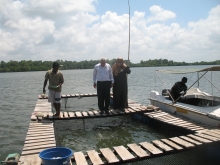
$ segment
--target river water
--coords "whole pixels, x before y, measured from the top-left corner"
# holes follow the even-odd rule
[[[172,137],[169,133],[151,127],[131,118],[129,115],[125,117],[121,117],[83,120],[61,121],[57,121],[55,124],[57,145],[68,147],[75,151],[84,151],[107,147],[113,148],[113,146],[124,145],[131,143],[138,143],[158,139]],[[39,94],[42,94],[42,90],[45,72],[41,71],[42,72],[28,72],[6,73],[0,73],[0,89],[1,93],[0,98],[0,160],[4,160],[8,154],[16,152],[21,153],[24,143],[24,141],[30,120],[31,113],[33,112]],[[160,79],[154,73],[155,70],[160,69],[196,68],[205,68],[211,66],[183,66],[181,67],[155,67],[131,68],[131,73],[128,77],[128,84],[129,88],[128,97],[144,105],[148,105],[150,103],[148,99],[151,90],[156,90],[161,91],[165,88],[171,88],[174,82],[179,81],[185,75],[188,79],[187,85],[190,86],[198,76],[196,74],[176,75],[170,75],[159,73]],[[63,94],[90,93],[96,93],[96,91],[93,87],[92,76],[93,69],[89,69],[85,70],[63,70],[62,72],[65,80],[62,91]],[[71,111],[97,109],[97,97],[92,98],[70,99],[68,100],[66,110],[62,104],[62,110]],[[199,155],[195,155],[196,158],[192,160],[188,158],[187,154],[193,155],[190,151],[185,153],[176,155],[175,159],[177,159],[179,163],[188,164],[199,164],[212,161],[214,165],[216,162],[210,158]],[[205,79],[199,83],[200,89],[211,94],[220,96],[219,91],[211,87],[210,83]],[[169,164],[176,164],[176,161],[172,162],[173,157],[172,156],[162,160],[163,158],[148,161],[148,164],[168,164],[166,163],[160,163],[165,161]],[[207,74],[207,78],[212,79],[213,83],[219,87],[220,73],[214,72],[211,74]],[[136,164],[140,164],[144,162],[134,163]],[[164,82],[162,86],[161,80]]]

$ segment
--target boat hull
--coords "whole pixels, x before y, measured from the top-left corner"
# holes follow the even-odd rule
[[[169,113],[184,117],[191,120],[199,122],[203,124],[219,127],[220,127],[220,120],[211,117],[206,113],[204,113],[196,109],[192,106],[191,107],[178,102],[174,104],[169,100],[167,100],[157,92],[151,92],[151,96],[149,99],[152,105],[159,107],[161,110]]]

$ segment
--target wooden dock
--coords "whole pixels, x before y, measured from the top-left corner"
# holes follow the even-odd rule
[[[19,163],[21,165],[41,165],[41,159],[39,158],[39,154],[42,150],[53,147],[56,147],[56,143],[53,120],[62,120],[83,119],[90,118],[111,117],[123,115],[130,115],[139,113],[149,119],[168,125],[177,127],[183,129],[189,130],[192,133],[181,136],[176,136],[172,138],[141,142],[137,144],[135,143],[116,146],[109,148],[103,148],[95,150],[89,150],[84,153],[80,151],[74,152],[72,159],[71,159],[73,163],[78,165],[101,164],[121,164],[143,160],[166,155],[173,154],[211,143],[216,143],[220,141],[220,130],[215,127],[206,125],[179,117],[169,113],[163,112],[156,107],[151,106],[149,107],[140,105],[133,101],[129,101],[130,108],[126,109],[124,112],[119,110],[111,110],[109,115],[101,114],[99,110],[79,112],[61,112],[61,118],[53,118],[53,114],[51,112],[51,104],[47,102],[47,99],[39,98],[36,104],[34,111],[31,116],[31,120],[25,140]],[[76,93],[75,95],[62,95],[63,98],[68,97],[68,98],[79,97]],[[80,94],[84,97],[91,97],[97,96],[94,94]]]

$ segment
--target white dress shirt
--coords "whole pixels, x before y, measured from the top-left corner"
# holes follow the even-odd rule
[[[111,66],[110,66],[107,62],[103,68],[100,63],[96,65],[95,65],[93,73],[93,82],[96,83],[98,82],[96,81],[112,81],[110,82],[114,83],[114,80]]]

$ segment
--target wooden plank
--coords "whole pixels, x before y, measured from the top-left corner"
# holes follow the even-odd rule
[[[20,164],[18,165],[41,165],[41,161],[42,163],[41,159],[38,154],[34,154],[34,155],[21,156],[19,160],[19,162]]]
[[[74,152],[74,155],[73,153],[76,163],[76,165],[88,165],[88,164],[83,153],[81,152]]]
[[[26,139],[28,137],[34,137],[41,136],[42,137],[47,136],[54,135],[54,132],[50,132],[48,133],[40,133],[38,134],[34,133],[32,134],[30,133],[26,135]]]
[[[89,115],[90,116],[94,116],[93,112],[91,111],[87,111]]]
[[[219,139],[212,136],[200,133],[196,133],[195,135],[201,137],[205,139],[207,139],[211,141],[219,141]]]
[[[99,154],[94,150],[89,150],[91,151],[87,151],[87,153],[91,161],[94,165],[99,165],[104,164],[100,157],[99,158]]]
[[[139,146],[137,144],[133,143],[134,144],[127,144],[127,145],[137,156],[141,158],[145,157],[150,156],[148,153]]]
[[[56,141],[54,140],[49,140],[51,141],[46,141],[34,143],[30,143],[24,144],[24,148],[25,147],[37,146],[50,144],[55,144],[56,146]]]
[[[75,117],[74,113],[72,112],[68,112],[69,114],[70,119],[71,118]]]
[[[190,134],[191,135],[187,135],[187,136],[196,140],[203,143],[210,143],[211,141],[197,136]]]
[[[33,150],[22,151],[21,155],[26,155],[37,154],[46,149],[47,148],[43,148],[39,149]]]
[[[69,118],[69,116],[67,112],[64,112],[64,116],[65,118]]]
[[[165,151],[168,152],[174,150],[172,148],[162,142],[158,140],[153,140],[152,143],[160,148]]]
[[[135,159],[135,157],[123,146],[116,146],[118,147],[113,147],[114,149],[121,158],[123,161]]]
[[[82,113],[80,112],[75,112],[76,116],[78,117],[82,117]]]
[[[28,132],[39,132],[48,131],[52,131],[54,129],[48,128],[36,128],[38,129],[34,128],[30,128],[29,127]]]
[[[30,140],[23,142],[26,144],[35,143],[47,141],[54,141],[56,139],[54,138],[49,138],[45,139],[40,139]]]
[[[52,130],[48,130],[50,131],[46,131],[34,132],[29,132],[28,130],[27,135],[37,135],[35,136],[43,134],[53,133],[54,135],[54,131]]]
[[[138,143],[150,152],[155,155],[158,154],[164,153],[162,151],[157,148],[152,144],[147,142],[141,142],[143,143]]]
[[[63,112],[60,112],[60,118],[64,118]]]
[[[85,110],[83,113],[82,111],[82,115],[86,117],[88,116],[88,114]]]
[[[56,137],[53,135],[46,135],[48,136],[44,136],[30,137],[26,137],[25,141],[32,140],[41,139],[52,138]]]
[[[220,137],[220,135],[217,134],[209,131],[207,130],[203,130],[201,131],[199,131],[199,133],[202,132],[201,133],[209,135],[215,137],[219,139]]]
[[[100,112],[99,112],[96,110],[93,111],[93,112],[96,116],[100,116]]]
[[[167,144],[173,148],[178,149],[176,150],[180,150],[184,149],[180,146],[167,139],[162,139],[160,140]]]
[[[107,148],[104,148],[100,149],[100,151],[107,161],[109,163],[114,163],[119,162],[119,160],[114,154],[111,150],[112,149]]]
[[[56,147],[56,144],[47,144],[45,145],[31,146],[25,146],[23,149],[23,151],[34,150],[38,149],[42,149],[49,148]]]
[[[202,143],[192,139],[186,136],[180,136],[180,138],[190,142],[191,143],[198,145],[201,145]]]
[[[186,141],[181,139],[178,137],[172,137],[174,138],[169,138],[169,139],[182,146],[188,148],[194,147],[195,145]]]

